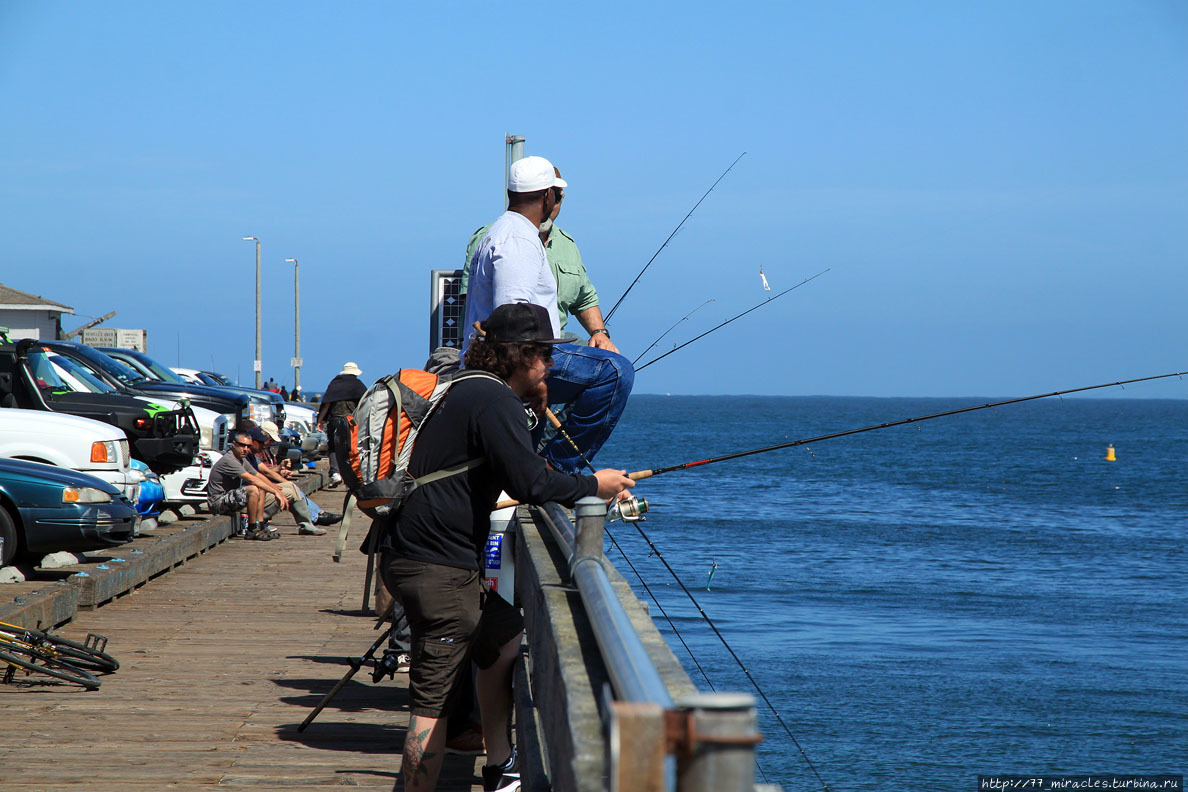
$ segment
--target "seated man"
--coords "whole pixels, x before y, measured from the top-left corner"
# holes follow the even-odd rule
[[[280,443],[280,435],[276,424],[272,421],[266,420],[261,423],[259,428],[263,432],[265,439],[259,453],[254,456],[259,464],[265,464],[272,470],[287,480],[292,480],[296,474],[289,465],[287,460],[278,460],[272,443]],[[295,488],[308,509],[314,525],[319,526],[327,526],[336,524],[342,520],[342,515],[325,511],[299,488]]]
[[[252,442],[248,432],[236,432],[232,439],[231,453],[224,454],[212,468],[209,481],[207,506],[213,514],[232,514],[237,511],[246,510],[248,519],[246,539],[266,541],[274,538],[263,523],[280,509],[289,506],[283,494],[278,498],[274,496],[266,506],[265,491],[271,496],[274,485],[265,487],[266,480],[261,476],[245,461],[252,451]]]
[[[598,297],[573,239],[555,224],[567,185],[556,168],[541,157],[529,157],[512,164],[508,187],[509,209],[494,224],[478,229],[468,244],[461,291],[467,295],[465,329],[500,305],[520,301],[544,305],[551,313],[554,332],[559,338],[572,314],[591,337],[588,343],[566,343],[555,348],[547,382],[547,405],[552,405],[570,437],[589,461],[611,435],[625,407],[634,382],[634,370],[630,361],[618,353],[603,320]],[[554,468],[571,474],[583,469],[582,455],[542,421],[533,435],[533,443]],[[538,409],[545,397],[543,390],[534,396]]]
[[[246,433],[251,441],[251,454],[243,460],[245,468],[251,467],[263,484],[265,509],[269,504],[271,499],[279,498],[285,501],[280,509],[290,511],[298,525],[298,534],[303,535],[324,535],[326,530],[315,525],[302,492],[275,468],[265,460],[265,447],[270,439],[260,427],[254,427]],[[266,524],[265,528],[270,532],[277,530]]]

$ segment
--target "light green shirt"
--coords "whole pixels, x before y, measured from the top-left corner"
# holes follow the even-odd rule
[[[578,313],[599,304],[597,293],[589,278],[574,239],[555,224],[548,241],[544,246],[549,264],[557,284],[557,296],[559,327],[564,331],[570,313]],[[467,248],[463,271],[461,293],[466,294],[469,274],[469,266],[478,247],[490,226],[483,226],[472,235]]]

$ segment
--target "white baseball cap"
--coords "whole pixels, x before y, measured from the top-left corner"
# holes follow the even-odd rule
[[[511,192],[522,193],[534,192],[554,187],[566,188],[568,183],[555,175],[555,169],[551,162],[540,156],[529,156],[514,162],[509,169],[507,190]]]

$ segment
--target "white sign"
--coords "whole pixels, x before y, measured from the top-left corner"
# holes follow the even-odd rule
[[[145,329],[126,329],[97,327],[84,330],[81,339],[84,344],[95,347],[114,347],[128,349],[143,352],[147,352],[147,334]]]
[[[290,363],[291,367],[297,368],[303,366],[303,359],[299,357],[291,357]]]
[[[262,361],[258,360],[253,361],[253,371],[257,373],[262,372]]]

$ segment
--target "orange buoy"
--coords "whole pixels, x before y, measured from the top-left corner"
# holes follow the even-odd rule
[[[1116,461],[1115,450],[1112,444],[1108,444],[1107,453],[1105,459],[1107,461]]]

